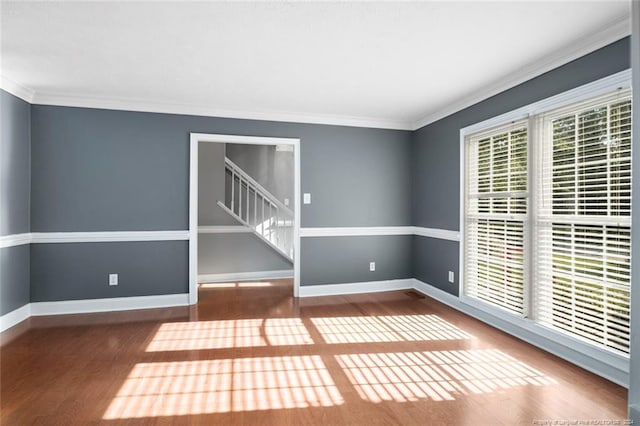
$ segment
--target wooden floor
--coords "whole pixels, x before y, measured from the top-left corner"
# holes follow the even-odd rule
[[[30,329],[1,347],[1,425],[143,424],[368,425],[531,425],[550,420],[620,420],[626,417],[626,390],[433,301],[401,292],[294,300],[290,280],[267,282],[211,285],[200,288],[200,303],[195,307],[118,313],[31,318]]]

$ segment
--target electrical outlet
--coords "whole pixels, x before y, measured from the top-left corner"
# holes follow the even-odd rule
[[[371,271],[375,271],[376,270],[376,266],[375,262],[370,262],[369,266],[369,270]]]
[[[309,193],[304,193],[303,196],[303,204],[311,204],[311,194]]]
[[[118,274],[109,274],[109,276],[108,280],[109,286],[117,286],[118,284]]]
[[[289,206],[290,202],[289,198],[284,198],[284,204],[285,206]]]
[[[450,283],[454,283],[455,281],[454,276],[454,272],[452,271],[448,271],[448,280]]]

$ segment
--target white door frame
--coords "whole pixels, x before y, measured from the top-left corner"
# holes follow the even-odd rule
[[[300,213],[301,209],[300,190],[300,138],[281,138],[214,134],[190,133],[190,175],[189,198],[189,304],[196,304],[198,300],[197,284],[198,248],[198,161],[199,143],[204,142],[265,145],[292,145],[294,149],[294,230],[293,236],[294,250],[294,280],[293,293],[294,297],[299,297],[300,279]]]

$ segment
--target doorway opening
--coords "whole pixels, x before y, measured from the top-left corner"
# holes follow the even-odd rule
[[[300,280],[300,140],[295,138],[280,138],[192,133],[190,139],[189,246],[189,294],[190,304],[197,304],[199,283],[214,287],[216,283],[253,281],[283,278],[285,272],[293,281],[293,297],[299,297]],[[284,173],[293,172],[292,182],[279,186],[275,184],[273,169],[265,174],[265,167],[272,167],[275,158],[289,163],[283,163]],[[239,265],[251,265],[250,272],[238,271]],[[272,262],[260,274],[261,262]],[[271,158],[271,165],[264,161]],[[247,284],[236,284],[244,288]]]

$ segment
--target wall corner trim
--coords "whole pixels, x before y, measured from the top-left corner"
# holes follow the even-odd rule
[[[628,418],[632,421],[630,424],[637,424],[640,420],[640,405],[630,405],[629,408]]]
[[[460,233],[459,231],[431,228],[418,227],[414,227],[414,235],[425,237],[455,241],[460,241]]]
[[[5,314],[0,317],[0,332],[3,332],[8,329],[28,319],[31,315],[31,308],[30,304],[25,304],[23,306]]]
[[[0,75],[0,88],[5,91],[19,98],[28,103],[32,103],[35,96],[35,91],[20,84],[11,79]]]
[[[32,242],[32,233],[23,233],[21,234],[15,234],[3,236],[0,236],[0,248],[5,248],[29,244]]]

